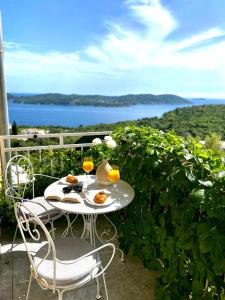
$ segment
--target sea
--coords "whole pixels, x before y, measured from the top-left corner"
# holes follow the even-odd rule
[[[135,105],[123,107],[108,107],[86,106],[79,106],[57,105],[50,104],[46,105],[40,104],[25,104],[13,103],[10,99],[8,103],[9,121],[11,124],[14,120],[17,125],[34,126],[53,126],[74,127],[78,127],[84,125],[92,125],[104,123],[110,124],[121,121],[143,119],[141,118],[160,117],[166,112],[173,110],[177,108],[198,105],[204,105],[213,104],[217,105],[221,104],[225,105],[225,99],[188,99],[192,103],[184,104],[173,104],[145,105],[147,104],[139,105]]]

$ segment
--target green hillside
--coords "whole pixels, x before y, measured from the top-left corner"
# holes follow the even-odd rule
[[[202,106],[197,106],[181,108],[178,108],[172,111],[166,113],[160,118],[149,118],[138,121],[139,126],[141,124],[164,130],[174,129],[177,134],[187,136],[187,135],[198,136],[203,138],[210,133],[215,132],[220,135],[221,135],[222,139],[225,139],[225,105],[204,105]]]
[[[90,130],[112,130],[116,127],[133,125],[142,126],[148,126],[159,129],[164,131],[174,129],[178,135],[188,136],[189,135],[193,136],[197,136],[201,138],[205,138],[205,136],[213,132],[215,132],[220,135],[221,135],[222,139],[225,139],[225,105],[204,105],[200,106],[195,106],[182,108],[178,108],[172,111],[166,113],[160,118],[155,117],[153,118],[144,118],[139,120],[133,121],[128,121],[120,122],[112,124],[102,124],[84,127],[79,128],[79,130],[89,131]]]
[[[220,135],[221,135],[222,139],[225,139],[225,105],[204,105],[200,106],[195,106],[182,108],[178,108],[172,111],[166,113],[160,118],[155,117],[153,118],[145,118],[138,120],[134,121],[130,121],[120,122],[112,124],[103,124],[85,127],[81,127],[80,130],[99,130],[103,129],[108,130],[112,130],[116,127],[133,125],[142,126],[148,126],[159,129],[164,131],[174,129],[177,134],[185,136],[191,135],[196,136],[203,138],[210,133],[215,132]]]

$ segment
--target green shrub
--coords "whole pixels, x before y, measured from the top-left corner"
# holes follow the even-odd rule
[[[6,227],[8,223],[15,222],[15,218],[14,214],[13,203],[10,201],[5,199],[5,195],[4,194],[5,192],[2,178],[0,176],[0,228],[4,224]]]
[[[156,299],[170,300],[181,299],[220,299],[224,286],[223,276],[225,271],[225,173],[222,159],[211,150],[204,149],[201,145],[190,139],[187,141],[171,132],[164,133],[147,127],[140,128],[131,127],[118,130],[115,135],[118,145],[117,159],[121,168],[122,178],[130,183],[135,188],[135,199],[127,208],[118,212],[115,219],[119,235],[120,246],[127,252],[131,251],[140,258],[147,268],[161,270],[156,289]]]
[[[113,133],[118,145],[111,160],[120,165],[122,178],[130,183],[135,188],[135,199],[127,208],[112,214],[119,233],[120,246],[126,252],[132,251],[135,255],[139,257],[147,268],[159,270],[160,275],[157,281],[156,292],[156,299],[164,300],[203,299],[222,299],[224,285],[225,253],[225,170],[222,157],[214,151],[204,148],[194,140],[176,136],[174,132],[168,132],[164,133],[157,130],[145,127],[130,127],[118,129]],[[93,154],[96,169],[99,160],[97,148],[84,151],[68,150],[50,152],[46,151],[41,160],[37,154],[31,154],[36,173],[42,173],[61,177],[73,170],[76,175],[82,173],[82,156]],[[36,178],[37,192],[41,194],[50,181]],[[1,209],[1,213],[5,213],[11,211]],[[50,158],[54,158],[51,166]]]

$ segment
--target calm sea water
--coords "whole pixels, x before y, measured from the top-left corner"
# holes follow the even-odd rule
[[[208,99],[206,100],[191,100],[192,104],[171,104],[149,105],[135,105],[128,107],[106,107],[84,106],[49,105],[27,104],[19,104],[9,101],[9,120],[12,124],[13,120],[19,125],[37,126],[46,125],[72,127],[76,127],[80,125],[92,125],[102,123],[111,123],[128,120],[135,120],[147,117],[155,117],[153,116],[161,117],[164,113],[175,109],[175,108],[195,105],[210,104],[225,104],[225,100],[218,100]]]

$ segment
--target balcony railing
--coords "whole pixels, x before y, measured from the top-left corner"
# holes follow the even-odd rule
[[[39,154],[39,159],[41,162],[42,156],[42,151],[46,150],[51,152],[55,150],[73,148],[78,148],[82,150],[86,147],[91,147],[93,143],[87,142],[83,143],[79,143],[80,138],[91,136],[95,137],[96,136],[102,136],[109,135],[113,132],[109,131],[102,131],[100,132],[85,132],[63,133],[35,134],[17,135],[10,135],[0,136],[0,149],[1,159],[0,164],[1,170],[1,174],[3,174],[7,161],[12,155],[16,155],[19,153],[26,153],[29,158],[29,156],[31,151],[37,151]],[[24,141],[24,140],[28,141],[35,138],[36,140],[41,139],[56,138],[59,142],[55,144],[32,146],[23,146],[13,147],[9,146],[13,140]],[[64,139],[69,137],[73,137],[78,141],[74,143],[66,143]],[[49,162],[52,164],[52,161]]]

